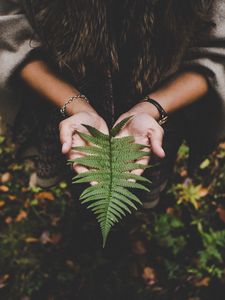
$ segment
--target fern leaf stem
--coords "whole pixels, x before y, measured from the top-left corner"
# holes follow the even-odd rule
[[[106,241],[109,231],[106,229],[108,228],[107,223],[109,211],[110,201],[109,201],[112,196],[112,191],[113,175],[112,156],[113,155],[112,150],[112,137],[113,136],[109,135],[109,161],[110,177],[109,186],[108,203],[107,208],[106,215],[104,223],[103,243],[103,249],[105,246]]]

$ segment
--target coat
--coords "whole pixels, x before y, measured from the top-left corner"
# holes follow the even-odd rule
[[[15,124],[13,132],[18,148],[18,157],[35,156],[38,178],[38,185],[43,186],[49,186],[54,184],[59,178],[64,176],[62,171],[65,165],[65,161],[61,154],[58,133],[58,124],[61,119],[58,109],[44,102],[18,79],[14,81],[15,75],[22,66],[36,55],[46,60],[47,55],[40,41],[34,38],[34,32],[26,16],[20,0],[0,0],[0,114],[8,123]],[[187,128],[185,137],[190,147],[190,164],[194,165],[206,154],[213,149],[217,143],[225,138],[225,5],[223,0],[215,0],[212,21],[216,24],[205,37],[189,48],[186,55],[170,69],[166,76],[170,76],[180,70],[190,69],[199,71],[205,75],[209,83],[210,91],[206,97],[182,110],[183,117]],[[107,121],[110,127],[119,115],[137,102],[137,99],[122,102],[123,91],[117,98],[117,90],[123,87],[117,85],[120,80],[115,80],[110,72],[96,74],[95,70],[90,70],[85,79],[77,77],[73,83],[79,90],[90,98],[94,107]]]

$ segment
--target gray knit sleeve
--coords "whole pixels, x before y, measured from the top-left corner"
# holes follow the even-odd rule
[[[200,41],[196,42],[196,46],[190,48],[188,52],[186,57],[181,65],[185,68],[189,67],[198,69],[205,74],[211,87],[224,103],[224,109],[225,107],[225,4],[224,0],[215,0],[213,5],[212,22],[215,24],[207,35],[203,38]]]
[[[30,25],[18,0],[0,0],[0,88],[6,88],[9,79],[16,69],[26,58],[31,52],[33,50],[41,46],[41,43],[34,37],[34,33]]]
[[[211,108],[217,108],[217,115],[215,118],[215,124],[210,124],[211,127],[216,124],[217,128],[218,129],[214,131],[214,135],[219,139],[225,139],[225,4],[224,0],[214,0],[213,4],[212,13],[212,21],[214,25],[210,31],[202,38],[197,41],[195,46],[189,49],[187,55],[183,61],[181,65],[181,69],[187,69],[196,70],[204,74],[207,79],[213,96],[210,96]],[[209,116],[210,110],[207,111],[206,104],[205,102],[205,106],[201,109],[206,110]]]

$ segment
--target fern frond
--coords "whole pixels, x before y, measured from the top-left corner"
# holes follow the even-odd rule
[[[142,205],[142,201],[131,191],[134,189],[149,191],[149,188],[144,185],[152,183],[148,179],[142,176],[133,174],[130,172],[136,169],[145,169],[151,166],[140,164],[135,161],[145,156],[149,156],[151,152],[143,151],[148,146],[134,143],[134,138],[130,136],[120,138],[116,137],[119,132],[133,116],[123,120],[110,130],[109,136],[88,125],[83,124],[90,134],[78,132],[79,136],[89,144],[88,146],[74,147],[73,150],[86,154],[68,162],[81,165],[89,168],[89,171],[76,175],[73,179],[73,183],[84,183],[97,182],[97,184],[88,187],[81,193],[80,198],[82,204],[86,204],[88,208],[95,214],[100,226],[102,234],[104,247],[109,233],[112,226],[119,222],[127,213],[131,214],[133,210],[137,210],[137,205]]]

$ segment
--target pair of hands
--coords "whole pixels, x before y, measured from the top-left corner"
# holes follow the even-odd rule
[[[146,103],[139,103],[127,112],[122,114],[115,123],[114,126],[125,118],[131,116],[133,116],[119,133],[117,137],[127,136],[129,135],[134,137],[135,143],[143,144],[151,147],[151,151],[156,155],[161,158],[165,157],[165,153],[162,147],[162,143],[164,131],[153,116],[150,110],[146,110]],[[72,150],[71,147],[78,146],[85,146],[86,142],[76,133],[76,129],[81,132],[88,133],[86,128],[81,124],[86,124],[94,127],[103,133],[108,134],[109,130],[104,119],[93,110],[91,111],[83,111],[75,114],[62,121],[59,126],[60,134],[60,138],[62,145],[62,153],[68,156],[69,159],[74,159],[83,156],[84,154],[80,152]],[[74,171],[78,173],[88,171],[88,169],[80,165],[74,165]],[[149,156],[144,156],[136,162],[146,165],[149,163]],[[131,172],[140,175],[143,173],[143,169],[138,169]],[[150,151],[147,147],[144,151]]]

